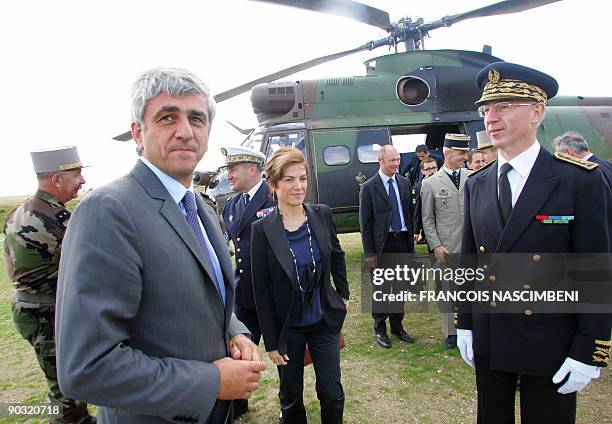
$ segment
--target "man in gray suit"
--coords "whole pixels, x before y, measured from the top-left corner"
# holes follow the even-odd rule
[[[153,69],[142,74],[132,88],[132,134],[141,157],[129,174],[88,195],[73,214],[64,242],[59,274],[56,325],[59,387],[68,395],[99,405],[99,422],[126,423],[228,423],[231,419],[230,399],[248,399],[257,387],[264,365],[257,347],[250,341],[248,330],[233,314],[233,275],[228,250],[213,210],[194,194],[191,182],[193,170],[207,150],[209,132],[215,109],[207,87],[194,75],[182,69]]]
[[[472,172],[461,167],[468,154],[470,137],[462,134],[446,134],[443,150],[445,161],[443,167],[435,174],[424,180],[421,189],[421,202],[422,224],[429,248],[435,254],[435,261],[438,266],[446,266],[448,261],[447,255],[460,253],[463,225],[463,190],[467,176]],[[442,312],[442,325],[446,338],[443,343],[446,348],[451,349],[455,347],[457,339],[453,316],[450,312]]]

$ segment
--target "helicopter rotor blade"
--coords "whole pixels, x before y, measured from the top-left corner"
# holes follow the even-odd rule
[[[386,30],[391,26],[390,21],[389,14],[385,11],[355,1],[347,0],[251,0],[283,5],[345,17]]]
[[[115,140],[125,142],[123,141],[128,141],[132,139],[132,135],[131,131],[127,131],[127,132],[120,134],[112,138]]]
[[[218,103],[248,91],[256,85],[263,83],[271,82],[306,69],[328,62],[365,50],[371,50],[382,46],[387,45],[391,42],[389,38],[384,38],[379,40],[369,42],[363,45],[353,49],[324,56],[320,57],[295,65],[246,83],[226,91],[220,93],[214,96],[215,101]],[[131,131],[128,131],[112,138],[118,141],[128,141],[132,139]]]
[[[477,9],[470,11],[454,15],[446,16],[436,21],[423,25],[422,30],[426,32],[441,27],[447,27],[464,20],[474,18],[499,15],[516,13],[560,1],[561,0],[506,0]]]
[[[214,96],[215,101],[218,103],[248,91],[256,85],[271,82],[315,66],[325,63],[365,50],[371,50],[389,43],[389,38],[385,38],[377,41],[371,41],[363,45],[353,49],[324,56],[320,57],[295,65],[246,83],[218,94]]]

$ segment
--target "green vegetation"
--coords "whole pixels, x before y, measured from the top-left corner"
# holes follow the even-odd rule
[[[442,334],[438,313],[408,313],[405,324],[409,332],[417,337],[417,343],[410,345],[404,344],[393,338],[393,347],[385,351],[374,343],[371,315],[361,312],[360,293],[361,244],[359,234],[347,234],[339,236],[346,254],[351,290],[351,303],[348,317],[343,331],[347,345],[341,356],[345,398],[345,423],[475,423],[476,395],[473,371],[463,363],[457,350],[447,351],[441,347]],[[12,290],[3,265],[0,268],[0,403],[15,403],[40,404],[45,401],[46,391],[44,379],[29,345],[16,334],[11,321],[10,302]],[[277,421],[279,407],[278,398],[278,375],[270,361],[266,358],[268,366],[261,381],[259,390],[255,392],[251,401],[249,414],[242,419],[242,423],[272,423]],[[578,423],[599,422],[612,415],[612,405],[609,398],[612,388],[612,378],[609,370],[604,370],[600,379],[594,382],[579,396]],[[304,399],[310,422],[319,423],[319,407],[315,392],[313,366],[305,369],[305,386]],[[37,420],[17,420],[0,416],[0,423],[29,422],[34,424]]]

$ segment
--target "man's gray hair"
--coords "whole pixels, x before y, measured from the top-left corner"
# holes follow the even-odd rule
[[[196,76],[186,69],[174,68],[155,68],[150,70],[143,72],[134,83],[131,90],[132,109],[131,107],[132,121],[141,126],[143,125],[144,113],[145,108],[148,101],[163,92],[167,93],[171,96],[175,97],[192,94],[199,94],[204,96],[207,100],[209,123],[211,125],[215,114],[215,102],[211,95],[209,87]]]
[[[587,141],[578,132],[570,131],[555,138],[552,143],[554,148],[561,150],[566,149],[570,149],[578,153],[587,152],[590,150]]]

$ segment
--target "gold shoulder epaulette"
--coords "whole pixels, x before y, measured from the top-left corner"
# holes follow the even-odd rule
[[[574,157],[570,155],[558,152],[554,153],[554,157],[562,161],[570,163],[588,170],[592,170],[598,167],[599,165],[593,162],[586,160]]]
[[[473,177],[473,176],[482,171],[485,169],[486,169],[492,165],[497,163],[497,160],[493,160],[495,161],[492,161],[481,168],[472,172],[468,177],[469,178]]]

